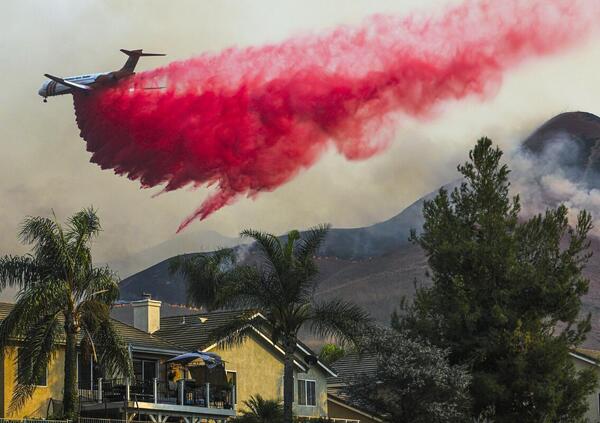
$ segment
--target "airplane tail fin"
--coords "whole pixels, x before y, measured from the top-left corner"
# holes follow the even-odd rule
[[[120,49],[120,51],[127,55],[128,58],[125,64],[121,70],[130,73],[134,73],[135,68],[140,57],[147,56],[164,56],[167,54],[155,53],[144,53],[142,49],[132,50]]]

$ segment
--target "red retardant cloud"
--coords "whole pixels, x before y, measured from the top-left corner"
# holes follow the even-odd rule
[[[598,15],[596,2],[551,0],[490,0],[481,2],[470,1],[430,17],[416,15],[405,17],[373,16],[358,27],[343,26],[322,35],[303,35],[277,44],[240,49],[234,48],[215,54],[208,54],[135,75],[113,87],[74,96],[77,123],[92,155],[91,161],[149,187],[164,185],[164,192],[188,186],[216,186],[216,190],[179,226],[180,231],[195,219],[203,219],[242,195],[253,197],[263,191],[272,191],[315,163],[327,148],[334,148],[350,160],[366,159],[384,150],[393,136],[394,124],[402,114],[429,118],[441,102],[474,95],[484,99],[498,89],[503,72],[526,58],[554,53],[571,45],[587,34]],[[141,88],[165,85],[165,90],[146,90]]]

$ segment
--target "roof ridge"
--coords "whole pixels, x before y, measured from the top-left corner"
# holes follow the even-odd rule
[[[223,310],[203,312],[200,313],[186,314],[168,316],[164,316],[160,318],[161,320],[172,319],[179,319],[185,317],[207,316],[214,315],[232,313],[241,312],[246,311],[243,309],[239,309],[235,310]]]

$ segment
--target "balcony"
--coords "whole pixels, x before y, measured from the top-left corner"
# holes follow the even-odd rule
[[[212,416],[235,416],[235,386],[214,386],[209,383],[199,385],[192,380],[180,380],[176,382],[169,382],[161,381],[155,378],[151,381],[131,381],[127,379],[98,379],[94,384],[93,389],[80,389],[79,394],[82,411],[88,411],[112,409],[151,415],[157,414],[179,416],[193,415]]]

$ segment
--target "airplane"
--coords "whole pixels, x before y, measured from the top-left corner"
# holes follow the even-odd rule
[[[129,77],[135,74],[134,70],[140,57],[151,56],[164,56],[167,54],[151,53],[144,53],[142,49],[130,50],[120,49],[120,51],[127,55],[128,59],[122,68],[115,71],[74,76],[65,78],[62,78],[48,74],[43,75],[49,79],[42,84],[37,93],[44,98],[44,103],[47,103],[47,97],[68,94],[77,91],[87,93],[99,88],[103,88],[114,84],[121,79]],[[165,87],[152,87],[144,89],[160,89]]]

